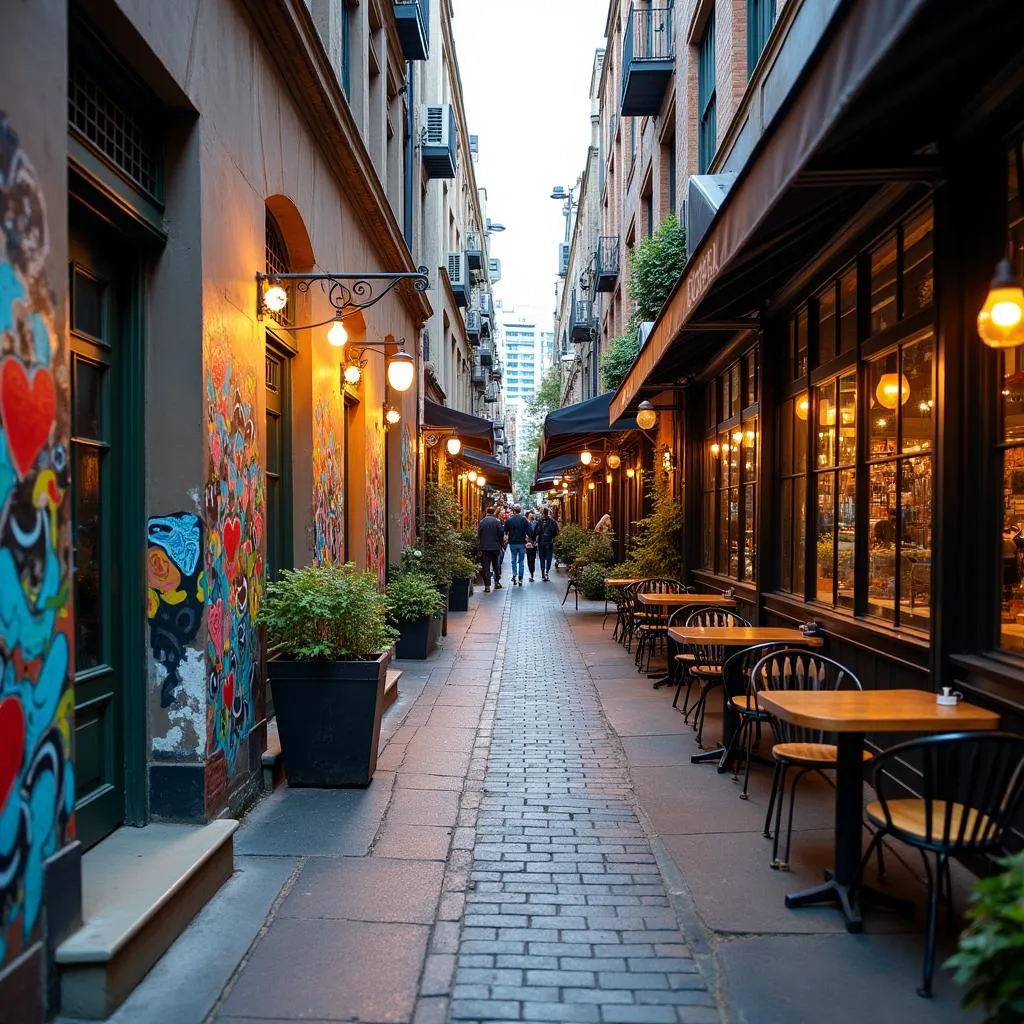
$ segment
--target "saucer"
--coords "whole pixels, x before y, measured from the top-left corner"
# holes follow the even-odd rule
[[[940,694],[936,696],[936,703],[943,706],[956,706],[959,702],[959,698],[955,696],[945,696]]]

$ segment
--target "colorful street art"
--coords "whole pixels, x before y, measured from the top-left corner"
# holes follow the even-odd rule
[[[322,397],[315,405],[313,423],[314,438],[312,455],[313,481],[314,560],[318,564],[328,562],[339,563],[344,561],[344,502],[343,475],[330,400]]]
[[[205,491],[206,541],[206,597],[209,663],[208,672],[208,754],[223,753],[231,772],[243,740],[253,725],[255,688],[262,683],[256,621],[261,600],[263,569],[261,547],[265,517],[263,478],[257,443],[256,417],[257,374],[231,351],[225,331],[215,332],[208,340],[206,392],[209,473]]]
[[[414,435],[412,426],[407,420],[403,422],[401,450],[401,477],[402,489],[401,498],[402,520],[402,548],[412,546],[415,540],[415,493],[416,489],[415,470],[415,450],[413,440]]]
[[[182,682],[178,671],[188,644],[194,640],[201,624],[205,597],[205,578],[201,561],[202,523],[197,515],[190,513],[178,513],[167,516],[151,517],[147,524],[147,610],[150,632],[150,646],[153,659],[167,671],[161,685],[161,708],[170,708],[174,702],[174,692]]]
[[[36,932],[42,906],[44,862],[73,837],[74,778],[70,754],[74,700],[70,677],[69,554],[61,510],[68,488],[66,373],[55,308],[55,296],[43,270],[49,242],[44,200],[36,174],[7,118],[0,112],[0,522],[0,966],[20,953]]]
[[[367,420],[367,439],[366,470],[367,566],[377,574],[380,587],[384,587],[386,572],[386,504],[384,470],[384,437],[382,415]]]

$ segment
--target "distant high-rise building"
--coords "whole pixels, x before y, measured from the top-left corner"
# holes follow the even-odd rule
[[[538,392],[547,369],[551,366],[554,341],[553,314],[535,307],[519,306],[499,309],[504,355],[504,384],[506,403],[524,405]]]

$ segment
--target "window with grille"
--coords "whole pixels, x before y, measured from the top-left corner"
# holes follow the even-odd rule
[[[277,224],[269,210],[266,215],[265,240],[265,251],[266,273],[271,275],[288,273],[290,269],[289,257],[283,237]],[[267,311],[271,318],[282,327],[289,328],[294,320],[292,314],[294,297],[292,284],[288,283],[284,286],[289,298],[283,309],[278,312]]]
[[[68,110],[69,126],[77,136],[111,163],[139,189],[148,196],[159,201],[161,197],[160,151],[157,141],[138,117],[113,95],[113,91],[104,84],[87,68],[72,58],[68,81]]]
[[[698,151],[698,171],[702,174],[707,173],[714,157],[717,145],[715,31],[715,14],[713,6],[698,49],[698,110],[699,118]]]

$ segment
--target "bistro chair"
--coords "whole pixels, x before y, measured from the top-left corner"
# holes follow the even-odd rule
[[[632,636],[637,608],[636,596],[643,581],[637,581],[622,588],[618,611],[616,626],[613,635],[627,650],[631,649]]]
[[[664,608],[645,605],[646,617],[638,622],[636,629],[638,640],[635,661],[639,670],[643,671],[643,655],[647,654],[647,669],[649,670],[652,650],[664,640],[667,633],[669,617]],[[651,578],[643,582],[643,586],[636,593],[681,594],[696,592],[691,588],[677,580],[666,578]],[[641,607],[637,601],[637,608]]]
[[[1024,736],[1005,732],[940,734],[903,742],[876,755],[872,764],[873,784],[878,799],[868,804],[864,812],[875,830],[856,874],[859,883],[871,855],[887,835],[921,851],[930,895],[922,985],[917,990],[922,997],[932,996],[938,907],[940,900],[944,901],[950,922],[954,923],[950,863],[951,857],[993,851],[1001,846],[1024,803]],[[919,796],[908,796],[908,788],[894,776],[908,763],[920,769]],[[934,853],[935,871],[927,858]]]
[[[835,735],[823,731],[788,723],[774,716],[769,716],[775,740],[772,750],[775,766],[772,786],[763,833],[767,837],[772,837],[770,827],[773,810],[776,815],[771,866],[779,870],[788,871],[796,785],[809,772],[823,773],[837,768],[838,752]],[[773,652],[762,658],[751,671],[751,686],[755,692],[777,690],[822,691],[862,690],[861,682],[850,670],[838,662],[808,650],[789,648]],[[787,775],[791,767],[796,769],[791,786],[785,850],[783,858],[779,860],[779,838]],[[870,761],[871,755],[866,750],[863,758]]]
[[[722,669],[727,656],[728,649],[724,644],[698,643],[687,643],[684,655],[689,654],[693,660],[687,665],[686,680],[687,689],[682,712],[686,721],[692,710],[694,716],[693,723],[697,733],[697,744],[701,745],[707,694],[722,682]],[[751,622],[732,611],[716,608],[704,608],[692,612],[686,619],[686,627],[749,627]],[[692,690],[696,682],[700,694],[691,709],[689,702]],[[682,680],[680,680],[673,706],[678,700]]]
[[[729,657],[723,665],[722,680],[725,698],[729,711],[737,717],[738,723],[732,732],[726,749],[722,757],[720,770],[724,771],[731,761],[735,763],[733,780],[738,782],[739,756],[742,750],[744,766],[744,778],[740,798],[747,800],[752,749],[755,738],[760,739],[760,725],[770,720],[769,714],[757,707],[756,694],[751,684],[751,673],[757,662],[770,653],[785,648],[785,643],[769,642],[754,645],[741,650]]]

